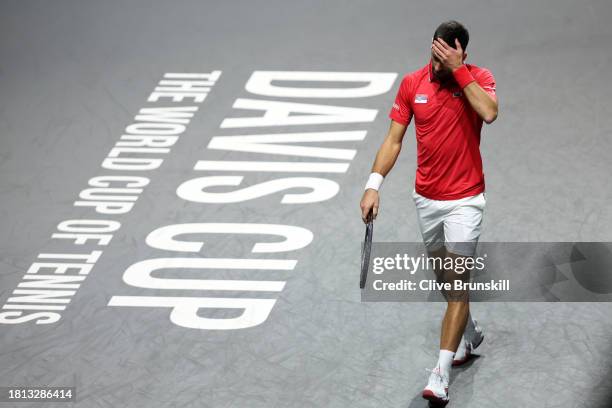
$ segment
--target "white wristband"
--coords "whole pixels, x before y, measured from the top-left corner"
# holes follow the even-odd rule
[[[369,189],[373,189],[378,191],[382,185],[384,178],[381,174],[374,172],[373,171],[370,175],[365,187],[365,190]]]

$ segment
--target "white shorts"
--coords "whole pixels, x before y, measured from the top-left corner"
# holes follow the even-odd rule
[[[428,251],[434,251],[440,249],[443,245],[451,253],[464,256],[474,256],[481,229],[482,220],[486,202],[486,196],[484,192],[477,195],[456,200],[433,200],[422,196],[413,190],[413,198],[415,202],[419,227],[426,247]]]

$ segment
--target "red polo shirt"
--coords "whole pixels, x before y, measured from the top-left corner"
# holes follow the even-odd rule
[[[485,187],[481,156],[479,148],[482,120],[473,109],[453,79],[448,86],[442,86],[431,71],[431,62],[422,68],[404,76],[401,83],[389,116],[393,120],[407,126],[414,115],[417,145],[417,167],[415,185],[416,192],[425,197],[436,200],[453,200],[475,195],[484,191]],[[488,69],[466,64],[468,69],[474,78],[485,91],[494,96],[496,86],[494,77]]]

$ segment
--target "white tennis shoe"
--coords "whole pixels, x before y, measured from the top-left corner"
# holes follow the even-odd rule
[[[427,386],[423,389],[422,397],[434,404],[441,406],[446,405],[449,401],[448,391],[449,383],[449,374],[441,374],[439,367],[437,367],[432,370],[425,369],[426,371],[431,372]]]
[[[452,366],[459,366],[465,363],[470,360],[472,351],[476,349],[482,342],[484,338],[484,335],[481,327],[476,324],[478,323],[474,320],[475,329],[470,338],[466,339],[466,335],[463,336],[453,359]]]

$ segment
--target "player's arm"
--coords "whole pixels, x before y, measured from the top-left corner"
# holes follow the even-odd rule
[[[485,123],[490,124],[497,118],[498,110],[498,103],[496,97],[486,92],[476,81],[472,81],[462,89],[463,93],[472,107]]]
[[[394,165],[400,152],[403,140],[407,127],[407,126],[393,120],[391,120],[390,127],[384,140],[377,153],[374,163],[372,167],[372,171],[380,174],[384,177],[388,174]]]
[[[372,176],[377,174],[384,178],[390,171],[394,165],[400,152],[404,136],[408,125],[405,125],[394,120],[392,120],[386,136],[376,155],[374,163],[372,167]],[[377,188],[369,188],[367,185],[360,203],[361,212],[364,223],[367,222],[367,216],[371,209],[375,219],[377,215],[379,207],[379,194]],[[377,182],[371,178],[368,183]]]
[[[472,107],[485,123],[490,124],[497,118],[498,110],[498,104],[496,96],[494,94],[494,83],[491,75],[488,92],[476,81],[463,63],[464,56],[464,52],[459,41],[455,39],[455,48],[450,47],[442,38],[436,38],[432,44],[432,49],[436,57],[446,66],[451,70],[456,81],[462,89],[466,98]]]

